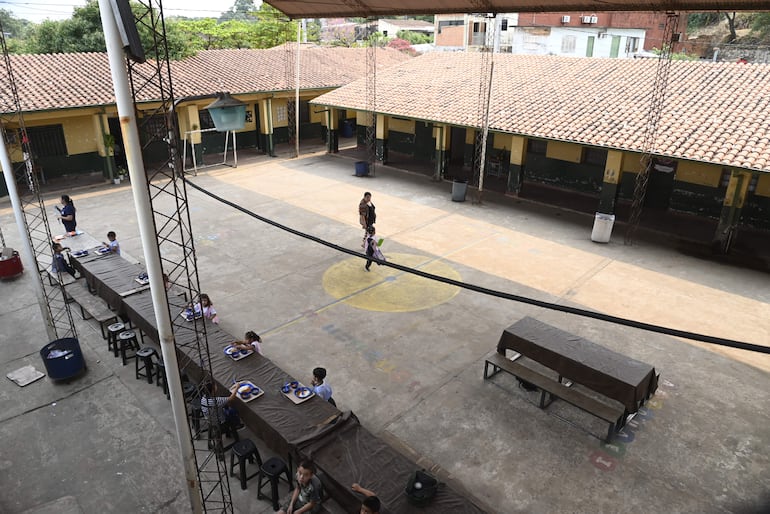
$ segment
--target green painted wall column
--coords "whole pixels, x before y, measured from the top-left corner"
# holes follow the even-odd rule
[[[509,163],[508,184],[508,191],[517,195],[520,193],[523,186],[524,171],[526,160],[528,141],[525,136],[512,135],[510,144],[511,148]]]
[[[114,157],[114,146],[116,142],[113,135],[110,132],[108,120],[106,114],[100,113],[92,116],[95,137],[97,144],[97,151],[102,164],[103,177],[107,180],[112,181],[117,177],[116,163]]]
[[[272,98],[267,98],[260,100],[260,129],[262,142],[262,146],[266,153],[271,156],[275,156],[272,104]]]
[[[327,153],[339,153],[339,147],[338,140],[339,136],[338,132],[339,118],[339,110],[334,108],[329,108],[326,113],[327,117]]]
[[[465,142],[464,146],[463,157],[463,162],[464,166],[471,168],[473,167],[475,151],[475,147],[476,131],[474,128],[466,128]]]
[[[620,151],[612,150],[608,151],[603,178],[600,200],[598,208],[598,212],[606,214],[615,214],[615,209],[619,191],[619,186],[621,178],[623,166],[624,153]]]
[[[444,125],[435,125],[434,130],[435,146],[436,150],[435,157],[435,165],[434,180],[442,180],[445,175],[448,168],[449,160],[449,150],[451,138],[451,127]]]
[[[722,253],[727,253],[731,247],[735,233],[735,229],[739,223],[741,211],[744,205],[752,176],[751,172],[737,171],[733,170],[727,187],[719,222],[712,243],[712,248],[715,252]]]
[[[389,118],[382,114],[377,114],[376,123],[376,142],[375,149],[376,159],[383,164],[387,164],[388,160],[388,143],[389,129],[388,124]]]

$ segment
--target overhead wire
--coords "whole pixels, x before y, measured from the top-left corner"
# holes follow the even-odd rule
[[[580,308],[568,306],[524,296],[504,292],[444,277],[392,262],[375,259],[357,251],[346,248],[312,235],[292,228],[260,215],[203,188],[184,177],[186,184],[207,196],[271,226],[343,253],[359,258],[372,260],[380,265],[388,267],[417,276],[490,296],[534,306],[647,331],[716,345],[729,347],[761,353],[770,354],[770,347],[730,339],[671,328]]]

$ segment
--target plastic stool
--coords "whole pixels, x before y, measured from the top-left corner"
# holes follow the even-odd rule
[[[108,335],[107,339],[108,343],[108,351],[113,351],[115,357],[119,356],[118,355],[118,335],[125,330],[125,325],[119,321],[108,326]]]
[[[140,347],[137,339],[136,334],[133,330],[125,330],[118,335],[119,350],[121,357],[123,366],[127,365],[127,359],[132,358],[136,358],[136,354],[127,358],[126,354],[127,350],[133,350],[138,351]]]
[[[288,467],[285,461],[278,457],[271,457],[261,466],[258,483],[257,499],[267,498],[261,493],[263,486],[263,477],[268,479],[271,486],[271,499],[273,508],[276,512],[279,508],[279,500],[278,485],[281,473],[285,473],[287,483],[288,483],[291,490],[292,483]]]
[[[247,489],[247,481],[259,474],[263,463],[260,455],[254,443],[249,439],[245,439],[234,443],[231,449],[230,465],[229,470],[231,478],[233,475],[233,470],[235,466],[235,458],[238,457],[239,477],[242,491]],[[246,460],[253,464],[256,462],[258,466],[257,471],[246,477]]]
[[[157,356],[157,352],[153,347],[145,346],[136,352],[135,365],[135,379],[146,378],[149,384],[153,384],[153,356]],[[140,361],[142,365],[140,366]]]
[[[156,364],[156,386],[162,386],[164,394],[166,395],[167,399],[170,399],[170,393],[169,393],[167,377],[166,373],[165,364],[161,357]]]

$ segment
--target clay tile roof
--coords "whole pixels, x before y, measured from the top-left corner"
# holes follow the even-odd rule
[[[642,151],[657,62],[651,59],[613,59],[495,54],[489,129],[496,131],[632,151]],[[770,65],[752,64],[672,61],[665,98],[660,115],[654,153],[668,156],[765,171],[770,171],[763,156],[770,154]],[[483,107],[480,97],[481,53],[430,53],[377,73],[375,108],[380,113],[453,125],[480,127]],[[313,103],[360,110],[367,108],[365,80],[359,80],[317,98]]]
[[[76,54],[11,55],[11,64],[22,108],[26,112],[115,104],[107,53],[81,53]],[[237,94],[279,91],[294,88],[296,44],[263,50],[212,50],[199,52],[196,56],[170,63],[175,98],[226,91]],[[304,45],[300,52],[301,64],[300,89],[320,89],[338,87],[365,76],[367,69],[366,48],[320,47],[313,45]],[[377,70],[400,63],[412,58],[391,48],[377,53]],[[4,66],[0,78],[0,112],[11,112],[15,110],[9,92],[7,75]],[[139,101],[155,101],[151,87]],[[149,69],[153,64],[147,62],[144,66]]]

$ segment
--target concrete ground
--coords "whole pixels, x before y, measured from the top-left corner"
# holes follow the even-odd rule
[[[366,427],[412,455],[434,464],[444,478],[458,482],[495,512],[549,513],[554,512],[766,512],[770,505],[770,359],[767,355],[709,346],[537,308],[419,279],[383,266],[364,271],[364,261],[275,229],[189,188],[189,197],[202,289],[211,295],[226,330],[237,335],[252,329],[262,334],[265,354],[300,379],[316,366],[326,366],[339,408],[354,411]],[[590,242],[592,217],[488,195],[483,205],[450,202],[450,185],[379,166],[375,178],[353,178],[353,161],[337,156],[316,155],[294,160],[254,157],[235,169],[212,169],[192,179],[196,184],[270,219],[357,251],[363,234],[357,222],[357,203],[365,190],[372,191],[384,253],[390,260],[493,289],[672,327],[765,345],[769,344],[770,294],[768,275],[679,254],[662,240],[644,240],[626,247],[618,235],[606,246]],[[159,389],[134,379],[132,366],[123,367],[108,354],[97,327],[74,314],[89,369],[85,376],[68,384],[52,384],[47,377],[21,389],[8,379],[0,387],[0,512],[188,512],[169,404]],[[504,328],[528,314],[651,364],[661,373],[661,386],[648,407],[612,446],[601,443],[604,423],[558,402],[542,412],[508,375],[482,381],[483,357],[493,350]],[[28,274],[0,284],[5,305],[0,316],[0,360],[4,374],[28,364],[43,368],[37,351],[47,342]],[[143,261],[130,189],[124,185],[97,185],[68,190],[78,209],[79,227],[98,238],[114,229],[123,249]],[[230,482],[237,512],[272,512],[268,503]],[[20,246],[8,202],[0,203],[0,225],[10,246]]]

